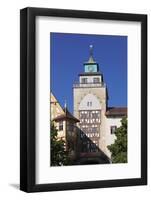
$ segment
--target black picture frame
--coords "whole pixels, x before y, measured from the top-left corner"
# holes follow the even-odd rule
[[[70,10],[59,9],[39,8],[35,8],[29,7],[21,10],[20,13],[20,190],[27,192],[36,192],[51,191],[64,190],[87,189],[94,188],[117,187],[125,186],[142,185],[147,185],[147,15],[139,14],[128,14],[120,13],[102,12]],[[141,90],[141,157],[141,178],[124,179],[116,180],[107,180],[80,182],[61,183],[39,184],[35,184],[35,173],[36,169],[35,156],[36,151],[35,148],[35,124],[35,108],[35,104],[36,98],[35,91],[36,83],[36,78],[35,71],[36,73],[35,56],[35,20],[37,16],[49,16],[71,18],[92,19],[115,20],[135,22],[141,22]]]

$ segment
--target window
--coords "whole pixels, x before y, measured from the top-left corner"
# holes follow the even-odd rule
[[[63,130],[63,121],[62,121],[60,122],[59,123],[59,131]]]
[[[89,141],[87,141],[87,152],[90,152],[91,146],[89,145],[91,145]]]
[[[87,83],[87,78],[82,78],[81,81],[84,85],[85,84]]]
[[[68,148],[71,153],[72,150],[73,152],[75,148],[74,147],[74,143],[70,141],[68,144]]]
[[[93,78],[93,82],[95,83],[99,83],[100,82],[100,78]]]
[[[83,139],[84,135],[81,130],[80,138]]]
[[[87,106],[90,107],[92,106],[92,102],[87,102]]]
[[[83,140],[85,141],[82,141],[81,150],[83,152],[87,152],[87,141]]]
[[[114,134],[116,130],[117,126],[111,126],[110,128],[111,134]]]
[[[74,125],[69,124],[67,127],[68,131],[69,131],[73,132],[74,130]]]

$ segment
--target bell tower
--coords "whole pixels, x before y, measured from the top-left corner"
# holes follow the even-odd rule
[[[88,61],[83,63],[84,68],[84,72],[79,74],[79,81],[73,85],[73,92],[74,112],[74,116],[80,120],[78,124],[79,128],[82,130],[83,134],[82,138],[84,135],[92,141],[93,145],[88,142],[88,144],[82,144],[83,147],[82,152],[90,152],[88,153],[97,152],[99,148],[100,149],[106,154],[105,134],[104,128],[105,130],[105,115],[107,106],[108,96],[106,84],[104,83],[103,76],[99,68],[99,64],[94,60],[93,53],[93,45],[89,45],[89,57]],[[83,142],[85,142],[84,139]]]
[[[95,72],[93,73],[99,72],[99,65],[94,61],[93,54],[93,45],[90,45],[89,47],[89,51],[90,55],[88,60],[85,64],[84,62],[84,72],[86,73],[90,73]]]

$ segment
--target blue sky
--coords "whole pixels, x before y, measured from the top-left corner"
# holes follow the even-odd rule
[[[117,107],[122,106],[127,106],[127,36],[98,35],[79,34],[59,33],[50,33],[50,39],[51,43],[50,48],[51,64],[51,90],[56,97],[60,104],[64,107],[65,100],[70,111],[73,112],[73,94],[72,87],[74,82],[78,81],[78,74],[84,72],[84,68],[83,63],[87,61],[89,57],[89,45],[93,45],[93,56],[95,60],[99,65],[100,72],[103,73],[104,81],[107,85],[109,97],[108,105]]]

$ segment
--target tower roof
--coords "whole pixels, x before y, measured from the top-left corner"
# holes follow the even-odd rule
[[[55,121],[69,120],[75,122],[75,123],[80,121],[72,115],[68,110],[66,106],[63,110],[64,110],[64,114],[62,114],[53,119]]]
[[[121,116],[127,116],[127,107],[109,107],[106,112],[106,116],[109,117],[113,117],[111,116],[115,117],[114,116],[116,117]]]
[[[93,45],[89,45],[89,57],[88,61],[84,63],[84,72],[87,73],[99,72],[99,67],[98,63],[94,60],[93,55]]]
[[[93,45],[89,45],[89,58],[87,62],[88,63],[96,63],[93,57]]]

